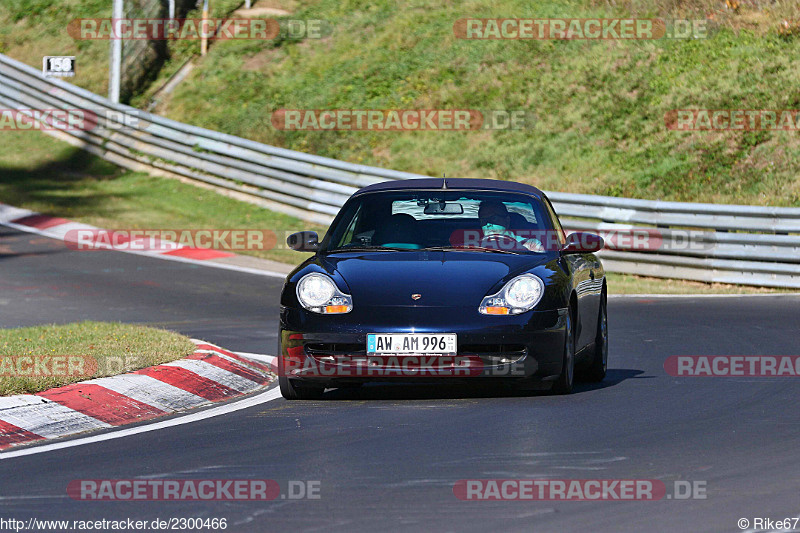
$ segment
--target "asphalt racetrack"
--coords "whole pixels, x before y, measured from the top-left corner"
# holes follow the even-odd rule
[[[227,518],[227,531],[740,531],[739,519],[788,518],[800,515],[800,378],[670,377],[663,366],[671,355],[799,355],[800,297],[769,295],[746,297],[616,298],[609,299],[610,349],[608,378],[600,385],[579,384],[572,396],[528,395],[465,385],[371,385],[355,391],[331,390],[322,401],[287,402],[280,398],[211,418],[139,434],[18,457],[0,457],[0,506],[3,518],[59,520]],[[116,320],[162,326],[238,351],[275,354],[280,279],[119,253],[70,251],[59,241],[0,227],[0,326],[8,327],[81,320]],[[278,499],[266,502],[74,501],[65,490],[73,479],[273,479],[284,488],[291,481],[319,481],[319,499]],[[664,498],[656,501],[460,501],[452,489],[459,479],[528,479],[655,479],[663,481],[671,497],[676,479],[703,488],[705,499]]]

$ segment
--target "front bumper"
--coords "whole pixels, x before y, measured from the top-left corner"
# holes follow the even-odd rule
[[[563,355],[566,309],[534,311],[512,316],[487,316],[459,307],[376,307],[358,310],[342,315],[319,315],[305,310],[282,307],[280,319],[280,374],[289,378],[333,386],[370,381],[430,381],[435,378],[450,381],[463,378],[554,379],[561,373]],[[366,353],[366,339],[368,333],[453,333],[457,334],[458,352],[456,356],[428,356],[368,357]]]

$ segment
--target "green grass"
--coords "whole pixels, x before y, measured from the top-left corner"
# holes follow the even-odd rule
[[[111,0],[1,0],[0,5],[0,52],[38,69],[42,67],[42,57],[46,55],[76,55],[76,76],[66,81],[105,96],[108,92],[109,40],[77,40],[70,37],[67,32],[68,23],[77,18],[111,18],[112,4]],[[180,64],[188,58],[200,54],[200,40],[171,43],[169,53],[173,64]],[[223,17],[243,3],[243,0],[212,0],[209,17]],[[199,8],[187,12],[186,18],[200,18],[202,13]],[[173,71],[168,68],[163,70],[166,76],[171,75]],[[164,81],[165,77],[156,77],[154,84]]]
[[[34,67],[38,69],[42,68],[42,57],[48,55],[76,55],[76,77],[66,80],[96,93],[106,96],[108,89],[108,68],[109,40],[73,40],[67,33],[67,24],[75,18],[109,18],[111,14],[111,3],[106,0],[62,0],[57,2],[50,0],[3,0],[0,4],[0,52]]]
[[[283,147],[336,158],[424,174],[512,179],[550,190],[683,201],[800,206],[800,135],[796,132],[674,132],[664,126],[666,111],[682,108],[790,109],[800,107],[796,88],[800,80],[800,31],[784,36],[777,31],[782,20],[800,20],[797,3],[737,0],[731,10],[720,0],[548,0],[534,3],[521,0],[469,0],[453,4],[416,0],[295,0],[279,4],[293,11],[290,18],[327,20],[335,31],[324,39],[217,42],[185,81],[156,110],[175,119]],[[452,23],[463,16],[699,18],[714,17],[709,39],[642,41],[467,41],[454,38]],[[80,72],[73,82],[101,94],[106,92],[108,41],[73,41],[65,32],[66,23],[76,17],[109,16],[106,0],[10,0],[0,5],[0,50],[37,67],[45,54],[76,53]],[[422,108],[529,109],[538,117],[534,127],[524,130],[460,132],[284,132],[271,127],[270,114],[279,108],[348,109]],[[169,43],[170,56],[159,76],[133,103],[146,107],[154,90],[199,49],[195,40]],[[213,15],[223,15],[241,3],[237,0],[212,1]]]
[[[608,294],[749,294],[796,293],[800,291],[793,289],[779,289],[717,283],[709,283],[668,279],[613,273],[607,273]]]
[[[140,172],[130,172],[39,132],[3,132],[3,143],[0,149],[0,200],[5,203],[90,224],[106,229],[254,229],[275,231],[280,242],[285,232],[306,229],[324,232],[324,227],[306,222],[173,179],[154,177]],[[247,251],[252,255],[286,263],[299,263],[308,255],[284,249]]]
[[[179,359],[194,352],[194,344],[186,337],[173,332],[150,327],[112,323],[87,321],[63,325],[46,325],[22,328],[0,329],[0,395],[33,393],[88,379],[119,374]],[[27,357],[38,359],[39,365],[30,361],[19,359]]]
[[[616,8],[606,7],[610,3],[569,0],[534,2],[514,0],[437,3],[415,0],[393,2],[324,0],[302,3],[293,17],[331,20],[334,35],[320,40],[230,41],[217,44],[161,109],[171,118],[271,144],[340,159],[425,174],[513,179],[551,190],[674,200],[800,206],[800,137],[797,133],[677,132],[666,129],[663,117],[668,110],[686,108],[794,109],[800,105],[796,88],[800,78],[800,38],[777,35],[778,22],[784,18],[800,18],[787,2],[761,11],[743,6],[738,13],[719,9],[725,3],[705,0],[620,2]],[[696,17],[712,12],[720,25],[708,39],[643,41],[467,41],[454,38],[452,22],[463,16],[575,17],[639,16]],[[530,109],[539,118],[533,128],[527,130],[460,132],[284,132],[271,127],[270,114],[280,108],[313,109],[467,108],[476,109]]]

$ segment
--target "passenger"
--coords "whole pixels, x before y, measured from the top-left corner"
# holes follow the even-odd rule
[[[502,236],[514,240],[529,251],[538,252],[544,252],[544,248],[542,244],[538,239],[519,236],[509,229],[511,222],[511,217],[506,207],[502,202],[493,200],[486,200],[481,202],[478,213],[484,240],[499,236]]]

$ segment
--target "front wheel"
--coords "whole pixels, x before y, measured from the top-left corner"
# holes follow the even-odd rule
[[[572,392],[574,383],[575,365],[575,343],[573,327],[572,309],[568,308],[566,316],[565,341],[561,376],[554,383],[552,391],[558,394],[568,394]]]
[[[300,385],[297,380],[290,379],[279,375],[279,386],[282,396],[287,400],[312,400],[321,399],[324,391],[324,387],[316,386]]]
[[[605,378],[607,371],[608,345],[607,306],[607,299],[604,297],[601,302],[599,311],[597,331],[595,342],[595,347],[592,360],[586,372],[585,377],[588,381],[595,382],[600,382]]]
[[[283,397],[287,400],[308,400],[319,399],[322,397],[325,387],[323,386],[317,386],[299,383],[297,380],[286,377],[285,361],[282,355],[278,357],[278,379],[280,391]]]

